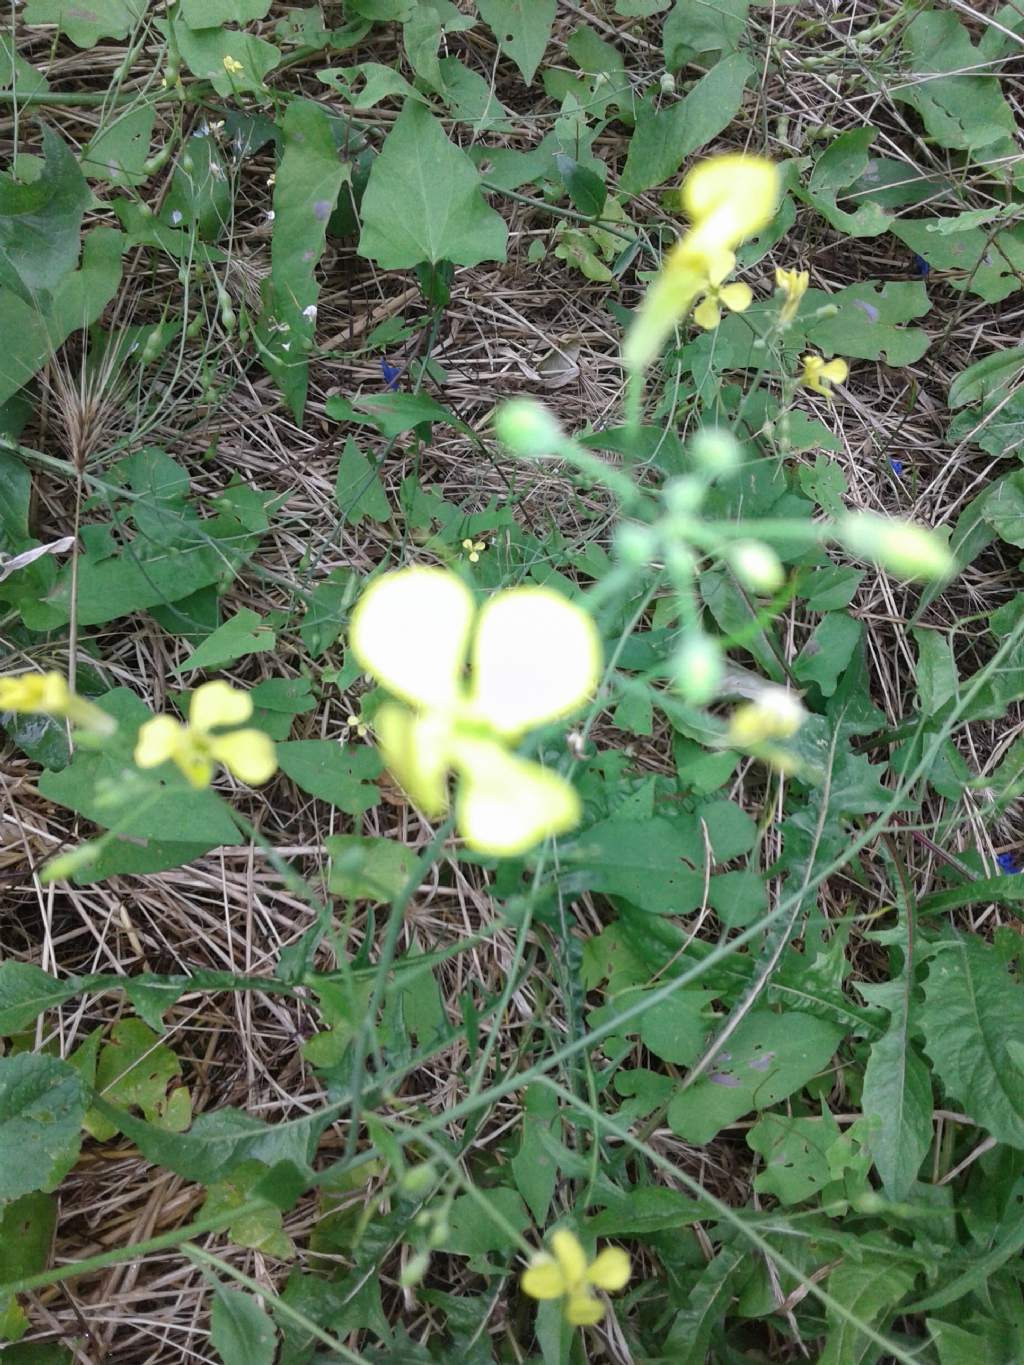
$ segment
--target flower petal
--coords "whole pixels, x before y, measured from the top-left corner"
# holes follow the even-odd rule
[[[181,746],[185,731],[185,727],[173,717],[162,715],[145,722],[139,729],[134,754],[134,760],[137,766],[144,769],[156,767],[173,758]]]
[[[693,319],[696,324],[707,331],[718,327],[721,321],[721,312],[716,297],[708,293],[693,311]]]
[[[576,790],[561,777],[537,764],[508,753],[497,741],[456,738],[452,749],[460,775],[456,806],[457,826],[471,849],[494,855],[513,855],[525,852],[546,837],[568,831],[578,824],[582,810]]]
[[[269,780],[277,770],[277,761],[273,742],[270,737],[260,730],[250,728],[238,730],[209,741],[211,755],[242,781],[251,786],[259,786]]]
[[[567,1285],[571,1288],[585,1283],[587,1265],[586,1254],[578,1238],[567,1228],[559,1228],[554,1231],[549,1239],[553,1251]]]
[[[742,282],[735,282],[723,286],[719,292],[719,299],[730,311],[737,312],[745,311],[753,301],[753,293],[750,286]]]
[[[238,725],[249,719],[254,708],[249,693],[238,691],[221,679],[203,684],[193,693],[189,708],[189,721],[191,726],[201,733],[205,733],[218,726],[231,726]]]
[[[374,727],[385,764],[419,809],[431,819],[440,816],[447,807],[446,775],[450,762],[451,725],[441,712],[418,716],[402,705],[384,704],[374,716]]]
[[[583,1287],[570,1294],[566,1302],[565,1315],[570,1324],[577,1326],[596,1325],[605,1315],[605,1305],[585,1287]]]
[[[353,610],[348,641],[361,666],[403,700],[423,707],[452,705],[458,694],[474,610],[472,594],[454,574],[440,568],[414,567],[383,575],[368,587]]]
[[[566,1287],[561,1270],[556,1260],[545,1253],[538,1253],[532,1260],[527,1270],[522,1274],[520,1282],[523,1292],[537,1300],[547,1300],[559,1298],[565,1293]]]
[[[0,678],[0,710],[58,716],[66,713],[73,697],[62,674],[53,671],[45,674],[27,673]]]
[[[779,175],[773,163],[763,158],[741,154],[731,154],[711,158],[701,163],[686,177],[681,188],[681,199],[685,211],[696,226],[697,240],[731,249],[758,231],[770,221],[774,214],[778,195]]]
[[[626,1252],[618,1248],[607,1247],[594,1259],[587,1272],[587,1280],[592,1284],[609,1291],[620,1290],[627,1284],[630,1276],[630,1259]]]
[[[840,358],[836,358],[824,365],[820,373],[822,378],[830,383],[843,384],[849,375],[849,367],[846,361]]]
[[[482,609],[473,646],[473,666],[470,705],[475,714],[504,736],[517,736],[527,728],[569,714],[594,691],[600,675],[602,647],[592,618],[582,609],[548,588],[525,586],[496,594]]]

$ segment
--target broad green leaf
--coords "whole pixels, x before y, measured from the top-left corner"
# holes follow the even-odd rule
[[[139,1107],[149,1122],[173,1132],[181,1132],[191,1122],[191,1098],[188,1089],[180,1083],[182,1067],[178,1058],[144,1022],[127,1016],[115,1024],[99,1053],[95,1078],[95,1090],[111,1105],[121,1108]],[[112,1124],[93,1112],[87,1115],[86,1126],[99,1141],[107,1141],[117,1130]]]
[[[877,133],[874,127],[860,127],[842,134],[829,146],[815,164],[805,192],[799,192],[799,197],[813,204],[832,226],[854,237],[873,237],[887,231],[893,216],[862,192],[858,193],[849,212],[839,208],[838,199],[864,176],[869,164],[869,148]]]
[[[336,205],[344,175],[326,111],[311,101],[299,99],[289,103],[283,122],[284,150],[274,189],[275,226],[271,248],[271,277],[264,310],[260,317],[259,340],[261,357],[282,390],[297,422],[302,421],[308,385],[308,354],[314,338],[317,300],[320,294],[315,271],[325,246],[327,224]]]
[[[346,443],[340,459],[334,494],[335,502],[348,525],[359,526],[366,517],[378,522],[387,522],[393,513],[381,483],[377,469],[359,449],[350,437]]]
[[[76,1162],[81,1144],[81,1128],[86,1102],[85,1088],[79,1074],[66,1062],[41,1054],[24,1053],[0,1059],[0,1204],[38,1190],[53,1190]]]
[[[894,1005],[889,1029],[871,1048],[864,1073],[861,1106],[866,1117],[873,1118],[878,1125],[869,1138],[873,1159],[888,1197],[897,1201],[906,1198],[932,1142],[932,1094],[929,1068],[909,1036],[906,1001]],[[872,994],[871,1000],[881,1004],[880,995]]]
[[[656,914],[687,914],[700,903],[703,890],[703,873],[696,870],[703,860],[703,850],[697,842],[697,832],[688,820],[672,821],[659,817],[645,822],[613,818],[584,831],[562,858],[568,890],[585,889],[622,896],[641,909]]]
[[[180,665],[180,671],[221,668],[251,654],[271,651],[276,647],[277,639],[275,632],[257,613],[247,608],[242,608],[205,639]]]
[[[995,398],[1017,380],[1024,368],[1024,346],[1017,346],[994,352],[969,366],[956,377],[949,389],[948,406],[953,409]]]
[[[282,55],[277,47],[250,33],[234,29],[211,27],[194,30],[181,18],[171,19],[174,37],[182,58],[192,73],[200,80],[208,80],[221,98],[227,99],[241,92],[261,92],[268,74],[279,64]],[[241,70],[229,70],[224,61],[240,64]],[[156,27],[166,32],[167,21],[157,20]]]
[[[149,104],[114,116],[112,122],[97,133],[82,152],[81,165],[86,176],[120,186],[139,186],[149,178],[143,164],[147,159],[156,116],[156,106]]]
[[[9,34],[0,34],[0,90],[14,90],[20,100],[28,100],[37,95],[47,93],[50,88],[49,83],[43,74],[18,54],[14,41]]]
[[[456,57],[445,57],[439,61],[443,96],[453,119],[471,125],[475,133],[486,131],[511,131],[509,112],[497,97],[492,84],[477,71],[471,69]]]
[[[486,260],[505,261],[507,230],[501,218],[483,199],[479,175],[468,155],[449,142],[440,123],[421,105],[408,100],[374,163],[363,201],[359,254],[375,261],[383,269],[402,269],[447,260],[470,267]]]
[[[402,892],[417,867],[417,855],[413,850],[394,840],[353,835],[329,836],[325,845],[332,859],[328,885],[332,893],[349,899],[368,900],[379,903],[389,902]]]
[[[558,1100],[553,1091],[543,1084],[533,1083],[524,1091],[522,1128],[519,1145],[509,1164],[518,1191],[525,1201],[537,1226],[544,1226],[557,1183],[557,1164],[549,1149],[542,1140],[541,1134],[558,1135]]]
[[[470,429],[435,399],[426,394],[412,393],[383,393],[357,397],[350,400],[335,395],[326,402],[326,414],[334,420],[355,422],[374,426],[382,437],[390,439],[430,422],[443,421],[463,432],[471,434]]]
[[[304,791],[330,803],[350,815],[359,815],[380,803],[380,792],[372,782],[382,773],[382,762],[376,750],[366,745],[341,744],[331,740],[299,740],[278,744],[277,753],[279,768]]]
[[[672,1188],[653,1186],[634,1188],[606,1207],[601,1213],[588,1217],[585,1222],[586,1231],[597,1237],[618,1236],[642,1236],[662,1231],[670,1231],[704,1220],[707,1216],[707,1205]]]
[[[640,1018],[638,1032],[644,1044],[652,1054],[662,1060],[677,1066],[688,1066],[695,1063],[706,1040],[711,1023],[709,1008],[713,996],[711,992],[697,989],[681,989],[650,1007]],[[634,1003],[634,996],[620,997],[613,1005]]]
[[[601,213],[605,203],[607,191],[603,181],[592,171],[581,165],[574,159],[562,153],[556,153],[554,158],[555,164],[575,208],[588,217],[598,217]]]
[[[9,959],[0,964],[0,1036],[10,1036],[24,1030],[45,1010],[59,1005],[76,993],[75,984],[62,982],[32,964]]]
[[[831,297],[819,291],[808,291],[804,301],[808,323],[805,334],[807,343],[825,354],[868,359],[882,358],[892,367],[911,364],[920,359],[931,342],[925,329],[900,325],[930,312],[931,304],[923,281],[904,281],[876,286],[869,282],[850,285]],[[827,302],[837,308],[836,315],[825,318],[813,318],[813,311]]]
[[[475,21],[471,16],[463,15],[451,0],[432,0],[426,4],[418,4],[404,21],[402,38],[406,57],[421,84],[443,95],[445,83],[438,54],[439,47],[448,34],[473,27]]]
[[[798,1012],[776,1013],[766,1009],[754,1009],[744,1018],[711,1064],[710,1069],[673,1099],[668,1110],[669,1127],[687,1141],[703,1146],[725,1126],[753,1110],[764,1110],[795,1093],[826,1068],[845,1032],[837,1025],[809,1014]]]
[[[737,51],[747,20],[749,0],[716,0],[712,5],[703,0],[676,0],[674,8],[664,21],[662,39],[666,70],[673,72],[696,61],[701,65],[713,65],[702,58],[717,55],[726,56]]]
[[[828,1310],[829,1333],[818,1365],[871,1365],[879,1359],[879,1347],[858,1328],[858,1323],[870,1326],[877,1331],[884,1329],[897,1306],[913,1287],[916,1270],[895,1259],[896,1244],[884,1241],[880,1234],[869,1234],[862,1239],[858,1248],[862,1259],[845,1258],[829,1275],[826,1286],[830,1294],[850,1315],[850,1319]],[[872,1241],[876,1239],[887,1254],[872,1256]]]
[[[227,1234],[236,1245],[254,1249],[265,1255],[281,1260],[291,1259],[296,1254],[291,1240],[283,1231],[282,1209],[269,1204],[255,1212],[247,1211],[228,1225]],[[216,1182],[210,1187],[202,1208],[202,1216],[217,1216],[237,1210],[253,1199],[256,1189],[267,1176],[267,1168],[261,1162],[249,1161],[241,1164],[226,1179]]]
[[[934,715],[959,689],[959,680],[951,637],[939,631],[913,627],[912,632],[918,651],[916,674],[920,710],[926,716]]]
[[[57,1218],[57,1203],[52,1195],[35,1191],[25,1195],[0,1209],[0,1284],[10,1283],[45,1270],[49,1260]],[[29,1326],[28,1319],[13,1295],[6,1303],[0,1297],[0,1339],[19,1337]],[[7,1353],[0,1351],[0,1362]]]
[[[306,612],[300,627],[300,635],[312,658],[319,658],[340,635],[348,616],[349,610],[358,595],[361,581],[348,567],[332,570],[327,578],[316,584],[306,603]]]
[[[214,243],[231,229],[234,194],[231,166],[227,149],[221,147],[212,135],[193,134],[185,145],[185,149],[175,162],[171,183],[160,214],[161,221],[173,229],[181,229],[193,252],[193,233],[203,242]]]
[[[708,901],[723,924],[732,929],[744,928],[764,915],[767,909],[767,893],[763,875],[752,869],[731,870],[710,878],[708,890]]]
[[[215,28],[230,23],[241,25],[265,18],[270,8],[271,0],[181,0],[181,13],[186,23],[193,29]]]
[[[144,17],[149,0],[88,0],[87,4],[78,0],[29,0],[24,13],[24,22],[29,25],[56,25],[77,47],[89,49],[103,38],[124,39]]]
[[[859,645],[863,631],[861,622],[841,611],[826,614],[801,651],[793,665],[794,676],[802,683],[816,683],[824,696],[831,696],[835,691],[840,677],[845,671],[855,650]]]
[[[317,72],[318,79],[335,89],[359,112],[374,107],[383,100],[396,96],[403,100],[407,98],[426,103],[426,97],[417,92],[399,72],[388,66],[373,62],[365,62],[354,66],[343,68],[331,68]]]
[[[479,1191],[485,1203],[480,1203],[474,1196],[466,1194],[456,1197],[449,1210],[448,1233],[442,1249],[452,1254],[470,1257],[470,1267],[486,1264],[487,1253],[511,1254],[516,1245],[511,1229],[521,1234],[530,1224],[529,1214],[518,1193],[510,1188],[499,1186]],[[488,1216],[488,1207],[493,1207],[503,1220]]]
[[[931,230],[941,219],[900,219],[892,224],[891,231],[914,252],[922,256],[934,271],[943,271],[943,280],[954,289],[969,292],[989,302],[998,302],[1020,289],[1020,280],[1024,270],[1024,229],[1019,225],[1000,232],[993,238],[991,233],[979,228],[946,236]]]
[[[481,17],[490,28],[501,47],[515,62],[527,84],[531,83],[548,44],[556,13],[556,0],[478,0],[477,7]]]
[[[91,196],[77,161],[61,137],[43,123],[42,130],[44,164],[37,179],[29,183],[19,183],[11,172],[0,173],[0,283],[18,292],[29,299],[38,291],[53,291],[74,268],[79,256],[81,223]]]
[[[240,1290],[217,1287],[213,1302],[210,1341],[224,1365],[273,1365],[277,1348],[277,1332],[272,1321],[255,1297]]]
[[[666,107],[658,107],[660,101],[654,92],[647,95],[640,106],[620,184],[621,191],[631,195],[638,194],[673,177],[685,159],[698,151],[728,126],[740,107],[747,82],[755,72],[745,56],[733,54],[711,69],[682,99]]]
[[[925,1001],[916,1018],[924,1037],[924,1049],[947,1096],[999,1141],[1024,1150],[1024,1073],[1019,1060],[1024,1043],[1024,1007],[1019,984],[1011,978],[997,949],[972,935],[940,944],[932,957],[924,985]]]
[[[840,1130],[830,1111],[824,1107],[821,1117],[794,1117],[782,1114],[766,1114],[747,1134],[747,1144],[762,1157],[764,1168],[755,1177],[754,1188],[760,1193],[773,1195],[786,1205],[805,1202],[833,1179],[828,1149],[839,1136]]]

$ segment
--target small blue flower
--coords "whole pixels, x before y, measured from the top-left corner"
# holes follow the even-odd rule
[[[1023,869],[1017,854],[1013,852],[1004,852],[996,856],[996,861],[1002,872],[1008,874],[1019,874]]]
[[[902,460],[895,458],[890,458],[889,463],[893,474],[897,477],[902,477],[905,468],[904,463]]]
[[[913,258],[913,265],[914,271],[918,276],[925,277],[930,273],[930,264],[920,254],[915,254]]]
[[[393,366],[388,363],[386,359],[382,357],[380,363],[381,371],[387,387],[388,391],[398,391],[398,381],[402,371],[400,366]]]

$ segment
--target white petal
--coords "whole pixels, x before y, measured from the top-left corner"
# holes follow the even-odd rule
[[[581,808],[577,792],[566,780],[536,763],[512,755],[497,741],[457,738],[452,746],[460,777],[456,803],[456,825],[470,847],[480,852],[500,856],[522,854],[547,837],[573,829],[579,821]]]

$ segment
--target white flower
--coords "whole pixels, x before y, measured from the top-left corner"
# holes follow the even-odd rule
[[[318,311],[316,304],[311,304],[302,309],[302,315],[307,321],[315,323]]]
[[[183,215],[181,211],[176,209],[171,212],[170,219],[172,225],[176,226],[183,221]]]

